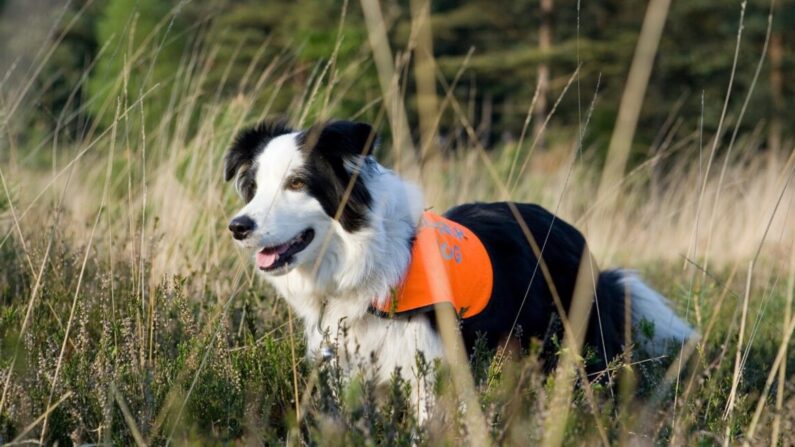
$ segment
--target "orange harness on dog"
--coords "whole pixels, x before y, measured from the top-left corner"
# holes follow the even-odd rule
[[[489,256],[484,246],[474,233],[462,225],[430,212],[424,212],[421,218],[411,253],[411,260],[404,280],[388,298],[381,303],[373,302],[370,309],[381,316],[390,316],[415,313],[432,310],[434,305],[442,303],[450,303],[461,318],[468,318],[479,314],[488,304],[492,292],[493,282],[493,271]]]

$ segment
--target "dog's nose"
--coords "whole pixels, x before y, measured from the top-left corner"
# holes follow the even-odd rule
[[[233,218],[229,224],[228,229],[233,233],[233,237],[238,240],[244,239],[252,232],[255,227],[255,222],[249,217],[244,215]]]

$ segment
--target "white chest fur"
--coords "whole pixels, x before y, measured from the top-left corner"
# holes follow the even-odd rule
[[[374,298],[387,297],[391,288],[397,285],[406,271],[411,257],[409,241],[413,235],[423,209],[421,193],[412,185],[408,184],[392,173],[379,168],[364,175],[373,197],[373,205],[366,228],[349,234],[337,222],[333,223],[324,243],[326,247],[319,265],[297,268],[283,276],[265,276],[303,321],[307,339],[308,354],[316,358],[327,342],[336,345],[338,360],[353,371],[364,367],[374,370],[378,380],[387,381],[398,366],[406,380],[413,380],[417,354],[421,351],[428,361],[442,356],[442,343],[426,317],[387,319],[370,314],[367,309]]]
[[[381,382],[387,382],[397,367],[404,379],[416,383],[416,356],[421,351],[427,361],[443,357],[441,339],[425,317],[386,319],[361,310],[362,298],[331,296],[323,298],[313,294],[301,296],[280,290],[292,282],[286,277],[281,281],[270,281],[291,305],[303,322],[307,344],[307,355],[313,359],[322,358],[324,349],[333,348],[337,361],[351,374],[362,373]]]

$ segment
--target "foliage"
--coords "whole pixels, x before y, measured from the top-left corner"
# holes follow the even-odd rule
[[[109,0],[84,8],[84,2],[76,2],[66,13],[81,11],[45,70],[53,83],[45,103],[52,116],[64,110],[84,111],[80,104],[90,97],[84,119],[110,123],[119,94],[128,105],[155,86],[145,100],[147,114],[154,123],[169,100],[180,60],[190,60],[192,48],[208,48],[204,68],[213,97],[230,97],[256,87],[259,106],[296,118],[304,116],[311,122],[330,100],[340,116],[354,116],[363,111],[370,120],[375,116],[368,104],[380,96],[364,23],[358,1],[273,0],[264,8],[259,2],[223,0],[210,4],[183,2],[173,4],[148,0]],[[571,0],[555,1],[553,49],[546,54],[537,49],[538,4],[531,1],[512,2],[508,5],[481,0],[447,0],[432,3],[433,47],[440,74],[450,83],[474,49],[455,92],[472,103],[473,120],[487,124],[487,142],[519,137],[526,110],[524,106],[533,96],[537,64],[549,63],[553,77],[550,102],[559,97],[570,74],[580,65],[577,93],[563,96],[558,118],[550,125],[565,132],[576,127],[583,116],[574,105],[593,93],[598,79],[600,104],[588,142],[604,149],[611,130],[646,5],[646,1],[582,3]],[[729,5],[711,0],[673,3],[642,113],[636,147],[637,152],[658,137],[658,130],[672,114],[691,124],[700,121],[701,95],[705,95],[704,126],[708,132],[717,128],[731,67],[740,14],[740,3]],[[739,133],[752,133],[759,123],[791,122],[795,52],[784,44],[782,64],[775,74],[767,57]],[[747,5],[728,117],[731,126],[738,117],[743,96],[749,89],[764,42],[769,1],[752,0]],[[391,43],[397,55],[409,47],[412,25],[408,0],[385,2],[383,8],[388,22]],[[795,7],[787,2],[776,7],[772,29],[774,40],[794,41],[793,28],[786,26],[795,16]],[[318,98],[314,104],[296,104],[296,98],[307,98],[315,82],[337,85],[339,93],[332,98]],[[412,76],[408,76],[405,95],[410,122],[417,128]],[[442,117],[442,136],[448,135],[457,125],[457,117],[447,112]],[[84,95],[79,94],[81,73],[94,62]],[[273,71],[282,74],[277,83],[262,83],[262,74]],[[771,88],[772,77],[783,76],[781,92]],[[789,127],[780,126],[786,139],[792,137]],[[119,73],[129,72],[126,85]]]
[[[93,99],[87,104],[92,117],[105,125],[112,121],[117,99],[121,97],[121,103],[127,106],[143,99],[149,124],[158,123],[168,103],[170,87],[181,61],[186,43],[184,16],[181,10],[183,2],[174,4],[153,0],[108,0],[94,25],[95,46],[104,48],[106,53],[100,55],[96,67],[91,73],[87,84],[88,96]]]
[[[443,438],[451,440],[466,430],[456,418],[420,428],[410,412],[413,402],[410,387],[397,376],[383,389],[366,379],[347,380],[335,361],[312,366],[303,361],[301,343],[298,347],[300,381],[312,383],[316,374],[316,384],[309,400],[302,400],[303,422],[295,426],[291,347],[284,329],[285,308],[271,296],[248,292],[238,298],[219,317],[210,309],[226,306],[221,297],[208,295],[201,301],[190,298],[197,293],[195,277],[167,279],[143,298],[135,277],[135,266],[119,263],[110,274],[109,265],[92,259],[81,277],[82,252],[57,237],[51,262],[44,273],[45,288],[34,311],[31,331],[21,340],[14,336],[22,321],[34,277],[24,268],[2,271],[4,310],[0,327],[3,343],[2,373],[7,374],[11,357],[17,355],[9,393],[10,401],[0,419],[0,440],[11,441],[56,398],[73,393],[50,414],[44,442],[62,445],[107,442],[126,445],[133,442],[132,430],[121,409],[120,400],[129,409],[137,428],[151,443],[163,443],[170,439],[179,443],[245,441],[269,444],[296,437],[306,444],[365,445],[386,443],[392,445],[431,445]],[[544,414],[551,379],[546,376],[535,354],[523,358],[505,357],[502,369],[483,370],[478,381],[483,407],[492,425],[492,436],[500,443],[520,443],[542,437],[539,416]],[[731,325],[718,323],[714,339],[689,367],[704,371],[694,376],[685,375],[682,388],[699,382],[689,401],[691,431],[701,437],[724,426],[721,420],[722,403],[732,374],[731,362],[709,362],[720,355],[722,339]],[[750,399],[764,382],[768,359],[775,347],[777,325],[766,325],[759,337],[739,391]],[[658,361],[613,366],[641,379],[643,398],[633,405],[659,398],[660,380],[668,362]],[[574,417],[566,434],[569,441],[593,437],[591,408],[584,394],[578,393],[573,403]],[[595,386],[601,421],[611,433],[634,421],[631,416],[614,418],[609,387]],[[68,315],[78,279],[84,282],[77,299],[77,311],[57,381],[53,382],[65,335],[62,316]],[[19,247],[11,243],[3,246],[0,255],[5,265],[14,265]],[[743,399],[732,427],[744,427],[752,400]],[[475,367],[489,369],[491,355],[481,349],[476,351]],[[449,392],[448,377],[440,370],[440,406]],[[257,318],[256,307],[277,305],[268,319]],[[732,307],[724,307],[720,315],[708,316],[731,322]],[[658,275],[671,278],[670,271],[658,271]],[[38,428],[23,439],[39,436]],[[704,298],[721,290],[709,290]]]

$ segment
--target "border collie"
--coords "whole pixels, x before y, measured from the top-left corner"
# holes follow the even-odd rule
[[[478,337],[493,349],[510,337],[526,347],[532,338],[549,340],[551,332],[561,332],[553,294],[557,294],[565,309],[570,305],[586,241],[579,231],[541,207],[533,204],[479,203],[460,205],[428,221],[419,189],[373,160],[375,136],[369,124],[336,120],[304,130],[295,130],[282,122],[266,122],[240,132],[225,157],[225,181],[232,180],[246,204],[228,224],[236,243],[249,250],[259,271],[303,321],[309,357],[318,358],[330,355],[329,339],[350,358],[359,360],[345,364],[349,374],[362,373],[386,383],[396,369],[426,397],[430,399],[416,373],[416,357],[421,352],[427,360],[440,359],[444,351],[431,304],[451,303],[458,312],[460,333],[470,354]],[[643,320],[653,324],[653,336],[637,341],[649,354],[663,354],[672,342],[681,343],[693,334],[692,329],[675,315],[662,296],[646,285],[636,274],[621,269],[600,272],[594,282],[594,298],[584,342],[598,359],[590,370],[598,370],[623,352],[625,311],[629,305],[633,325]],[[411,275],[420,276],[435,293],[453,295],[418,304],[405,284]],[[430,236],[432,248],[435,234],[440,235],[437,251],[440,261],[418,259],[420,239]],[[542,248],[541,256],[554,287],[549,286],[526,236],[528,230]],[[463,279],[443,277],[468,261]],[[542,353],[548,363],[554,362],[554,352]],[[462,251],[456,241],[473,248]],[[410,305],[401,309],[402,300]]]

